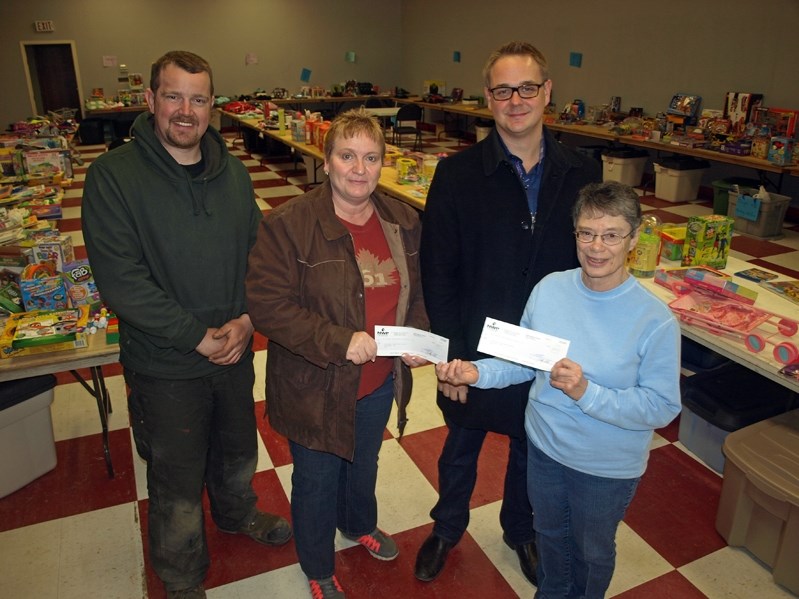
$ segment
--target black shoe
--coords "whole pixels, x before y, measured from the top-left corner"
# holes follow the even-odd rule
[[[434,533],[431,533],[429,537],[424,541],[417,554],[415,569],[415,577],[422,581],[428,582],[434,580],[440,573],[444,566],[449,552],[455,545],[439,537]]]
[[[538,560],[536,546],[534,542],[525,544],[515,545],[510,541],[506,534],[503,533],[503,540],[507,546],[516,552],[518,556],[521,570],[523,574],[531,584],[537,587],[537,577],[536,572]]]

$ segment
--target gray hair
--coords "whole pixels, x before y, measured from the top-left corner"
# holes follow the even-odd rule
[[[581,189],[572,211],[573,222],[576,226],[578,219],[582,216],[598,217],[603,215],[614,216],[621,216],[631,226],[632,230],[637,230],[641,223],[642,215],[640,200],[638,195],[632,187],[616,181],[608,181],[601,183],[590,183]]]

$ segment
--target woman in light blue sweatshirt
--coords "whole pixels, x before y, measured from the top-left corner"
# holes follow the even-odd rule
[[[436,366],[438,380],[452,384],[469,384],[481,388],[498,388],[533,379],[524,419],[529,446],[528,467],[528,491],[535,514],[536,541],[539,555],[537,599],[561,597],[603,597],[610,583],[615,565],[615,533],[646,467],[653,430],[665,426],[680,413],[679,370],[680,327],[668,308],[628,274],[625,263],[628,252],[637,244],[642,209],[634,189],[613,181],[584,187],[573,210],[576,244],[581,268],[547,275],[533,290],[519,325],[571,341],[567,356],[554,364],[550,373],[493,357],[473,362],[457,360]]]

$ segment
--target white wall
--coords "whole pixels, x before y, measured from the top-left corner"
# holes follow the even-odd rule
[[[571,0],[565,3],[548,0],[504,0],[495,3],[484,0],[402,0],[402,86],[411,91],[420,92],[423,80],[444,79],[448,88],[461,87],[466,95],[483,95],[481,71],[490,52],[507,41],[522,40],[535,44],[547,57],[553,82],[553,101],[560,108],[578,97],[588,105],[607,103],[611,96],[621,96],[623,110],[640,105],[648,116],[665,110],[674,93],[691,93],[703,96],[703,107],[722,109],[726,91],[762,92],[766,106],[799,109],[799,77],[796,70],[799,57],[799,0],[667,0]],[[704,174],[702,184],[708,186],[716,179],[731,176],[755,177],[755,171],[716,164]],[[799,204],[799,177],[785,176],[781,190]],[[569,67],[569,55],[571,51],[583,53],[582,68]],[[453,62],[453,51],[461,51],[461,63]],[[583,144],[598,143],[583,137]]]
[[[678,92],[701,94],[706,108],[721,108],[726,91],[763,92],[767,105],[799,109],[799,79],[796,66],[799,55],[799,0],[671,0],[664,2],[649,0],[571,0],[565,3],[540,0],[504,0],[495,4],[484,0],[403,0],[403,79],[407,89],[418,91],[424,79],[444,78],[448,87],[463,87],[466,94],[482,93],[481,69],[489,53],[503,43],[517,39],[532,42],[548,57],[556,104],[560,107],[578,97],[588,105],[607,103],[611,96],[621,96],[623,110],[636,105],[653,115],[666,108],[671,97]],[[569,52],[582,52],[582,68],[569,67]],[[454,50],[461,50],[461,63],[455,63],[452,58]]]
[[[0,79],[3,85],[0,103],[0,124],[4,129],[9,123],[29,117],[31,113],[19,45],[19,41],[72,40],[76,42],[83,93],[87,98],[92,88],[101,87],[111,96],[117,88],[117,68],[102,68],[102,56],[115,56],[133,72],[143,72],[147,84],[151,62],[167,51],[175,49],[191,50],[206,58],[213,68],[217,93],[229,96],[250,93],[259,87],[271,91],[275,86],[299,91],[301,68],[312,69],[310,84],[325,87],[351,79],[392,87],[400,78],[399,48],[401,44],[400,17],[401,3],[388,0],[0,0]],[[38,34],[33,31],[33,20],[53,20],[55,33]],[[245,53],[257,54],[258,65],[245,66]],[[356,63],[345,62],[346,51],[356,52]]]
[[[117,69],[102,68],[102,56],[111,55],[147,77],[151,61],[170,49],[189,49],[207,58],[214,69],[217,93],[229,96],[277,87],[298,90],[300,69],[312,68],[311,84],[325,87],[350,79],[372,82],[386,89],[397,85],[418,93],[425,79],[444,79],[449,87],[463,87],[466,94],[482,94],[481,68],[490,51],[512,38],[531,41],[548,56],[554,87],[553,98],[559,107],[578,97],[588,105],[606,103],[611,96],[622,96],[622,109],[640,105],[648,115],[664,110],[673,94],[680,92],[700,94],[708,108],[721,108],[725,91],[763,92],[766,105],[799,109],[799,79],[795,65],[799,55],[799,0],[670,0],[666,2],[650,0],[573,0],[564,3],[547,0],[505,0],[495,3],[481,0],[168,0],[0,0],[0,128],[31,114],[19,46],[21,40],[75,40],[84,95],[94,87],[116,90]],[[55,21],[55,34],[34,34],[32,21],[49,19]],[[704,185],[723,175],[752,175],[717,166],[703,180]],[[799,177],[786,177],[783,192],[799,199]],[[582,68],[569,67],[570,51],[583,53]],[[260,64],[245,67],[243,58],[248,51],[257,54]],[[357,63],[346,63],[345,52],[356,51]],[[452,61],[455,50],[462,52],[460,64]]]

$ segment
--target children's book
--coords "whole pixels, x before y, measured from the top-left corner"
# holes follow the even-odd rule
[[[785,281],[761,281],[759,284],[769,290],[794,303],[799,305],[799,280],[787,280]]]
[[[735,275],[758,283],[762,281],[768,281],[778,278],[777,274],[758,268],[754,267],[742,271],[736,272]]]

